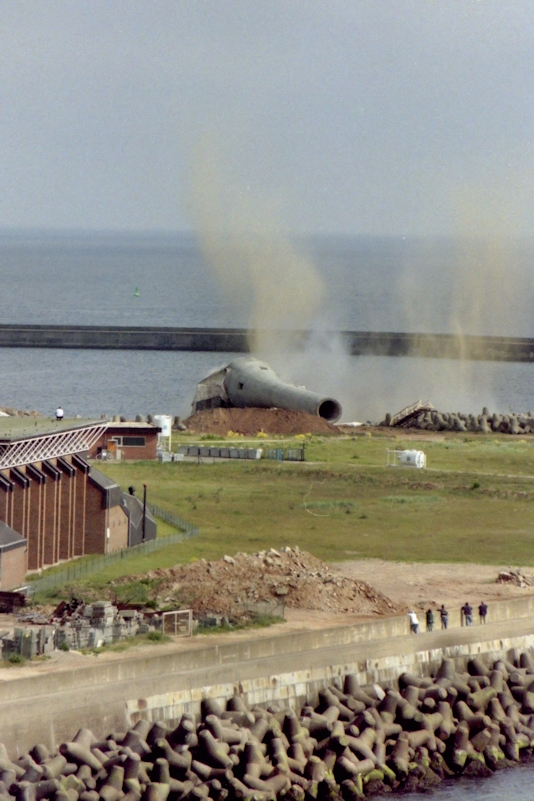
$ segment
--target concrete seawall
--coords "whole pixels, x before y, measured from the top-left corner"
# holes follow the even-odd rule
[[[17,325],[0,325],[0,347],[149,350],[206,351],[236,353],[250,352],[248,329],[212,328],[132,327],[120,326]],[[331,334],[345,343],[348,352],[354,355],[412,356],[436,358],[464,358],[478,360],[511,361],[534,361],[534,338],[475,336],[458,336],[451,334],[422,334],[413,333],[340,331]],[[311,334],[306,331],[289,332],[293,340],[304,345]]]
[[[83,667],[40,674],[37,667],[33,676],[16,679],[11,668],[9,679],[0,682],[0,738],[12,754],[22,753],[40,741],[51,747],[71,737],[82,726],[90,728],[99,736],[125,729],[140,718],[174,721],[185,711],[198,712],[200,698],[208,696],[225,699],[237,692],[250,704],[278,703],[298,707],[307,699],[314,700],[318,691],[335,677],[355,672],[362,684],[372,682],[391,683],[405,670],[421,675],[429,675],[444,655],[454,657],[460,663],[473,654],[493,659],[515,648],[524,650],[534,645],[534,595],[490,605],[490,621],[486,626],[459,627],[459,616],[452,616],[450,630],[410,635],[406,616],[366,622],[355,626],[258,637],[190,641],[180,647],[164,648],[103,662],[88,657]]]

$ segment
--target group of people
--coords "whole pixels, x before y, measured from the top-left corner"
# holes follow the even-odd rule
[[[461,608],[461,617],[462,625],[471,626],[473,619],[473,608],[468,601]],[[449,621],[449,613],[443,603],[436,613],[439,617],[441,624],[441,629],[447,629]],[[425,614],[426,631],[433,631],[435,620],[435,614],[432,608],[428,608]],[[410,621],[411,632],[417,634],[419,630],[419,621],[415,611],[411,610],[408,614]],[[478,608],[479,619],[481,624],[485,624],[487,616],[488,608],[486,603],[482,601]]]

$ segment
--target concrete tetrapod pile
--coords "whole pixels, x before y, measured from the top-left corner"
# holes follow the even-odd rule
[[[445,413],[434,410],[424,412],[404,423],[400,422],[399,427],[414,428],[421,430],[436,431],[471,432],[488,434],[494,432],[515,435],[534,433],[534,417],[530,411],[525,414],[518,414],[512,413],[503,415],[496,413],[490,414],[485,407],[481,415],[459,413]],[[379,425],[384,426],[390,426],[391,415],[386,415],[385,420]]]
[[[489,669],[478,657],[468,661],[468,673],[456,672],[453,660],[444,659],[435,678],[420,678],[404,673],[399,677],[398,690],[358,685],[353,675],[346,676],[342,690],[334,684],[319,693],[318,706],[304,706],[299,717],[293,710],[247,708],[241,696],[230,697],[225,710],[213,699],[202,700],[200,724],[189,714],[184,714],[176,728],[141,720],[124,734],[113,733],[100,742],[88,729],[81,729],[71,742],[62,743],[55,755],[40,743],[27,754],[10,761],[5,748],[0,747],[0,799],[20,801],[162,801],[242,799],[248,801],[339,799],[349,801],[389,791],[427,790],[449,775],[487,776],[500,767],[516,763],[530,755],[534,744],[534,661],[529,654],[522,654],[515,664],[500,659]]]

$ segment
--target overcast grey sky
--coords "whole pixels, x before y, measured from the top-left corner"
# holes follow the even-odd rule
[[[409,235],[454,233],[476,216],[526,235],[534,231],[533,130],[534,104],[534,2],[525,0],[144,0],[0,0],[0,226],[21,227],[152,230],[188,228],[187,200],[199,142],[207,142],[226,183],[250,204],[271,203],[288,229],[299,231]]]

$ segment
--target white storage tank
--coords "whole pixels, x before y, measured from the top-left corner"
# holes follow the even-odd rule
[[[171,437],[172,433],[172,423],[173,419],[171,415],[154,415],[153,418],[154,425],[161,428],[161,432],[160,436],[165,437]]]
[[[422,468],[426,467],[426,456],[424,452],[419,450],[404,450],[397,453],[398,463],[403,466],[418,468]]]

